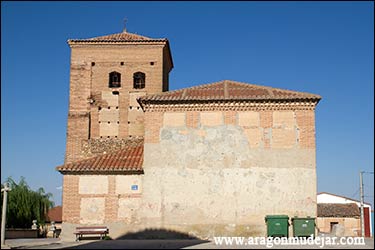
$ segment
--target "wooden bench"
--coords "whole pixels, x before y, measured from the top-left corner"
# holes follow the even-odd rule
[[[108,227],[104,226],[88,226],[86,227],[76,227],[76,231],[74,233],[76,236],[76,241],[79,241],[82,236],[83,238],[83,235],[100,235],[100,239],[103,239],[103,235],[105,238],[109,232],[109,231]]]

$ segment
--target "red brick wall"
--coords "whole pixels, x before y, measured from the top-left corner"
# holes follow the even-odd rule
[[[78,193],[79,187],[79,176],[77,175],[64,175],[63,179],[63,183],[62,208],[63,206],[62,214],[62,218],[63,222],[74,223],[79,223],[80,217],[80,197]]]
[[[160,140],[160,130],[162,126],[163,120],[163,113],[159,112],[146,112],[145,115],[145,143],[158,143]]]
[[[100,138],[99,109],[97,108],[106,106],[104,101],[100,99],[102,91],[111,91],[115,90],[119,92],[119,125],[118,138],[126,138],[129,136],[143,136],[144,132],[144,127],[138,123],[143,121],[141,117],[135,121],[129,121],[128,117],[129,109],[129,92],[135,92],[140,91],[149,94],[162,93],[164,83],[164,91],[168,86],[168,75],[171,68],[171,64],[166,44],[151,45],[88,45],[72,46],[71,51],[70,94],[65,163],[71,162],[85,158],[82,152],[82,141],[92,138]],[[133,74],[139,71],[146,73],[146,83],[144,89],[133,89]],[[113,71],[121,73],[121,87],[114,89],[109,87],[109,73]],[[95,101],[90,103],[90,99]]]
[[[315,114],[313,110],[299,110],[295,111],[297,125],[299,129],[299,147],[302,148],[312,148],[312,149],[316,147],[315,142]]]

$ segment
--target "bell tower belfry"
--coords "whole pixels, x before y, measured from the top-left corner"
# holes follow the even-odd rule
[[[143,111],[137,102],[137,98],[144,95],[161,93],[169,90],[169,73],[173,67],[173,63],[168,39],[154,39],[135,34],[128,33],[124,27],[124,32],[87,39],[75,39],[67,40],[71,50],[70,79],[70,92],[65,163],[87,158],[102,153],[107,153],[122,147],[131,139],[135,140],[144,137],[144,124]]]

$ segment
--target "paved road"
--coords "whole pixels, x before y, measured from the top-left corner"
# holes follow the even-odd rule
[[[58,239],[46,238],[48,239],[26,239],[6,240],[5,244],[11,247],[9,248],[24,249],[123,249],[127,248],[134,249],[210,249],[374,249],[374,238],[365,238],[365,245],[353,246],[326,246],[322,248],[317,245],[275,245],[272,247],[268,247],[264,245],[241,245],[243,246],[235,245],[228,246],[222,245],[216,245],[213,241],[191,240],[114,240],[92,241],[85,240],[78,242],[63,242]]]

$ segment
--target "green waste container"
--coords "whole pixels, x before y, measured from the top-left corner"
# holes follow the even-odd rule
[[[288,233],[289,221],[288,223],[289,217],[286,215],[268,215],[265,217],[265,221],[267,225],[267,237],[288,237]]]
[[[293,232],[293,236],[296,237],[309,237],[312,235],[313,238],[315,238],[315,218],[313,217],[304,217],[302,218],[294,217],[292,218]]]

